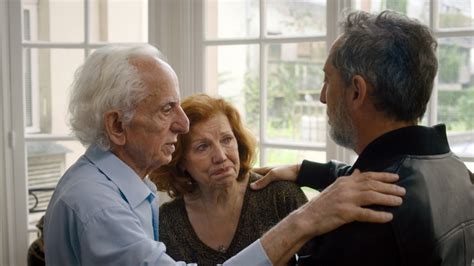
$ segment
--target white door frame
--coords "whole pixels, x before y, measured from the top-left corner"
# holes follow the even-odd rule
[[[1,66],[0,81],[1,86],[0,98],[2,105],[2,122],[0,122],[0,133],[2,137],[0,143],[2,150],[0,157],[0,163],[2,171],[0,194],[0,223],[1,227],[0,258],[1,265],[26,265],[26,253],[28,246],[28,221],[26,163],[24,132],[22,71],[21,60],[22,56],[21,39],[21,1],[0,1],[0,62]]]

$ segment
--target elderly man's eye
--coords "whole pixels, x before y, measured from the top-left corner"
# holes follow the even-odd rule
[[[168,104],[164,106],[162,110],[167,113],[171,111],[173,106],[172,104]]]

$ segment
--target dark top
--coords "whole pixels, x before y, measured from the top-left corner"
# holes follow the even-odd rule
[[[444,125],[439,125],[434,127],[412,126],[390,132],[376,139],[365,148],[353,166],[332,162],[321,164],[307,161],[303,162],[298,179],[299,184],[323,190],[339,176],[351,174],[355,168],[364,171],[382,171],[398,173],[400,177],[397,184],[407,189],[401,207],[394,208],[377,206],[371,208],[393,212],[394,218],[390,223],[376,224],[353,222],[312,240],[312,265],[464,265],[470,265],[474,255],[474,189],[468,168],[450,151]]]
[[[165,243],[167,250],[167,254],[171,256],[174,260],[199,263],[197,265],[214,265],[221,263],[230,258],[259,238],[264,233],[295,209],[308,201],[305,196],[298,186],[291,182],[279,181],[271,184],[262,190],[256,191],[251,190],[248,185],[245,194],[239,222],[233,240],[225,253],[214,250],[202,242],[194,231],[190,222],[185,208],[185,204],[182,198],[163,204],[160,208],[159,240]],[[257,178],[255,174],[251,174],[250,180],[249,184]]]

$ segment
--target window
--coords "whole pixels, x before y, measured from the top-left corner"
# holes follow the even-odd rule
[[[148,4],[147,0],[133,1],[95,0],[48,1],[22,0],[23,14],[23,73],[25,137],[27,164],[30,241],[36,237],[35,224],[44,213],[57,181],[64,172],[84,151],[82,145],[70,135],[66,116],[69,87],[72,82],[74,72],[94,49],[106,43],[116,42],[127,43],[131,42],[144,43],[148,41]],[[127,20],[122,19],[126,16]]]
[[[247,124],[259,140],[259,166],[297,162],[304,158],[320,161],[335,159],[349,162],[355,158],[354,153],[338,147],[327,136],[325,108],[319,101],[323,65],[329,48],[338,35],[337,22],[342,11],[348,8],[376,11],[388,8],[396,10],[418,19],[432,28],[439,42],[439,73],[431,101],[423,123],[429,125],[445,122],[448,126],[449,140],[454,151],[474,170],[474,27],[474,2],[466,0],[194,0],[70,0],[66,1],[46,0],[23,0],[19,1],[0,1],[2,29],[9,29],[8,33],[1,32],[9,44],[9,49],[0,60],[3,65],[13,69],[9,83],[13,88],[1,88],[12,95],[12,103],[8,110],[12,130],[2,132],[12,143],[16,137],[22,145],[14,151],[12,162],[7,158],[2,165],[12,168],[16,175],[7,176],[7,190],[13,187],[14,191],[7,204],[16,217],[4,220],[10,230],[13,225],[17,235],[7,235],[8,250],[0,254],[14,254],[18,261],[25,257],[22,231],[14,226],[21,226],[28,209],[36,204],[33,194],[29,199],[30,207],[23,203],[28,191],[39,191],[37,209],[43,208],[49,199],[48,192],[41,189],[54,187],[61,174],[85,150],[70,134],[66,121],[67,97],[74,71],[93,50],[107,43],[153,43],[163,52],[178,75],[183,97],[196,92],[206,92],[224,97],[237,105]],[[34,224],[40,214],[31,212],[30,219],[31,237],[35,237]],[[25,192],[24,180],[28,180],[28,188]]]
[[[305,158],[321,161],[326,161],[326,127],[325,106],[319,102],[320,87],[323,80],[322,70],[328,49],[334,36],[327,36],[327,24],[332,22],[327,20],[327,4],[325,0],[291,1],[221,1],[209,0],[203,2],[205,23],[204,27],[205,31],[203,45],[205,56],[205,83],[204,88],[207,93],[219,95],[232,102],[238,107],[247,124],[258,138],[260,155],[259,160],[261,164],[268,165],[297,162]]]
[[[338,14],[347,9],[358,9],[376,13],[387,8],[401,12],[430,26],[438,40],[439,71],[431,102],[423,121],[424,125],[447,124],[449,140],[453,150],[469,167],[474,168],[474,111],[471,107],[474,103],[474,2],[453,0],[432,1],[364,0],[340,1],[311,0],[299,1],[250,1],[227,1],[207,0],[202,2],[202,9],[195,9],[204,15],[202,51],[205,55],[202,72],[197,65],[197,75],[203,75],[203,87],[206,92],[224,97],[238,106],[247,124],[259,138],[260,164],[267,165],[297,162],[304,158],[320,161],[333,158],[345,161],[355,160],[355,153],[337,147],[326,135],[326,123],[325,106],[318,101],[322,81],[322,69],[329,47],[337,35]]]

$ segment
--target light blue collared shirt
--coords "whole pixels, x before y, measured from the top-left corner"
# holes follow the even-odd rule
[[[176,262],[166,254],[166,248],[164,244],[154,240],[158,236],[158,231],[154,232],[152,207],[152,203],[156,202],[156,188],[153,183],[146,179],[142,180],[130,167],[109,151],[105,151],[93,144],[79,160],[68,169],[59,182],[52,197],[45,217],[44,234],[46,265],[187,265],[183,262]],[[225,263],[223,265],[271,265],[269,260],[258,240]]]

